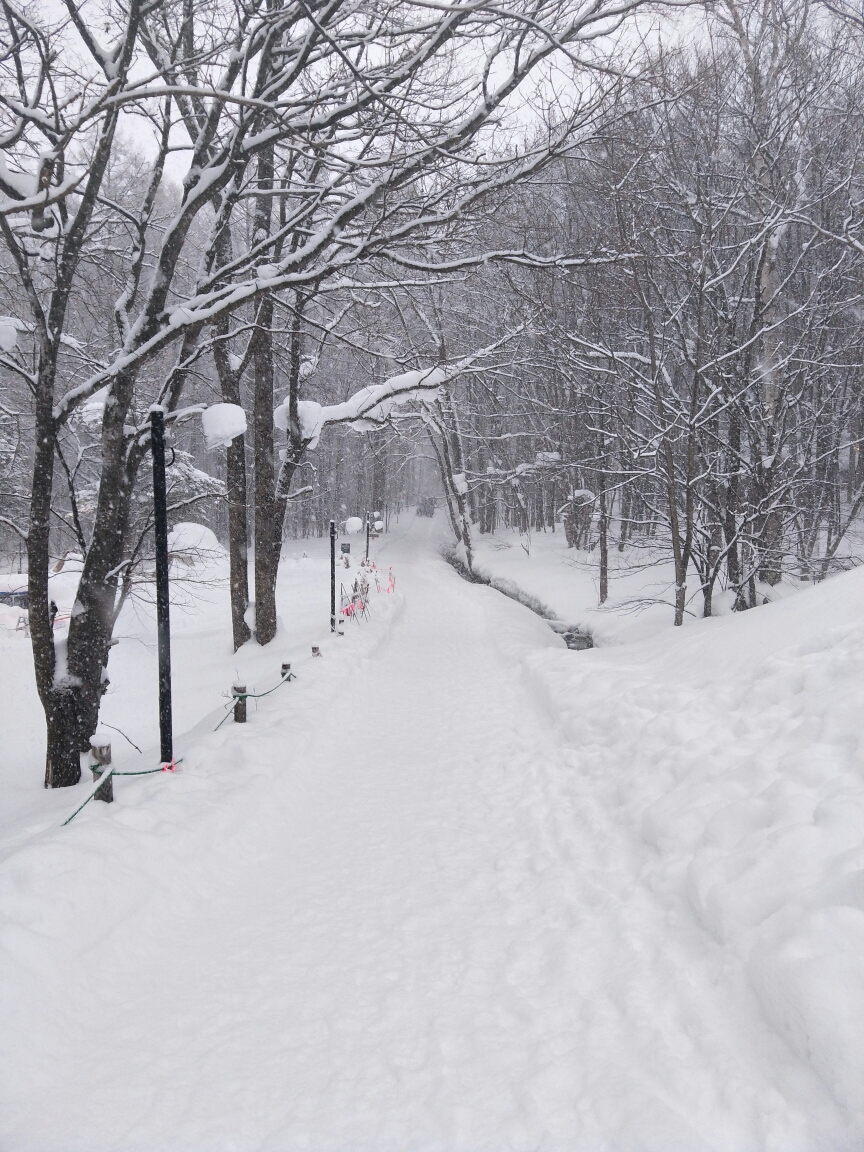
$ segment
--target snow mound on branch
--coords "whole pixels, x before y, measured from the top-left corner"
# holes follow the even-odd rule
[[[79,414],[81,422],[89,427],[96,427],[102,423],[109,390],[107,385],[93,394],[82,406]]]
[[[225,551],[212,529],[199,523],[185,522],[177,525],[168,532],[168,551],[171,559],[189,567],[210,562],[224,557]]]
[[[317,446],[324,423],[323,416],[324,410],[321,405],[313,401],[301,400],[298,404],[299,432],[302,439],[308,442],[307,446],[312,450]],[[282,431],[288,431],[290,424],[290,413],[289,409],[290,399],[286,398],[274,411],[274,425]]]
[[[365,387],[340,404],[323,406],[314,401],[304,400],[298,402],[299,432],[310,450],[316,448],[324,427],[333,423],[348,424],[356,430],[368,430],[380,427],[397,408],[413,400],[432,398],[452,373],[444,368],[437,368],[411,371],[392,377],[380,384]],[[274,410],[274,424],[278,428],[286,432],[290,425],[289,397]]]
[[[219,403],[210,406],[201,413],[202,425],[207,449],[211,450],[223,445],[228,446],[236,437],[245,433],[247,429],[246,414],[241,406],[228,403]]]
[[[430,399],[430,392],[436,392],[446,381],[448,377],[445,368],[437,367],[430,369],[409,371],[390,378],[379,385],[371,385],[359,391],[342,404],[330,406],[324,409],[326,423],[337,422],[346,423],[358,430],[368,430],[381,426],[398,406],[413,400]]]
[[[324,410],[321,405],[313,401],[299,401],[298,406],[298,413],[301,437],[305,440],[310,440],[309,447],[316,448],[324,423]]]

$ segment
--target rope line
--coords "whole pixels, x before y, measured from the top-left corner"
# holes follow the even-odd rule
[[[91,770],[102,768],[100,776],[94,780],[89,794],[62,823],[61,827],[68,825],[74,818],[93,798],[102,786],[114,776],[121,777],[141,776],[175,770],[176,765],[182,762],[182,757],[156,768],[130,771],[118,771],[110,765],[89,765]],[[213,732],[218,730],[231,714],[231,711],[238,700],[263,698],[273,693],[283,684],[297,678],[295,673],[289,672],[272,688],[260,693],[243,693],[233,694],[226,713]],[[129,740],[119,729],[113,728]]]
[[[170,764],[161,764],[158,768],[146,770],[126,771],[114,771],[112,775],[119,776],[137,776],[175,770],[173,767],[182,762],[183,758],[172,760]],[[100,765],[90,765],[91,769],[98,768]]]
[[[248,692],[233,694],[230,701],[226,706],[229,709],[214,730],[218,731],[231,714],[233,708],[237,701],[250,698],[255,699],[262,698],[269,695],[274,692],[283,684],[298,677],[293,673],[289,673],[270,689],[261,693],[248,693]]]

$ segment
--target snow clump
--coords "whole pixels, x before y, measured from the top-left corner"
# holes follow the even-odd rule
[[[227,446],[238,436],[244,434],[247,428],[246,416],[242,406],[228,403],[217,403],[205,409],[202,414],[202,425],[207,449],[210,450],[223,445]]]

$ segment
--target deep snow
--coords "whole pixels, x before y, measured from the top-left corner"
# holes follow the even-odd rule
[[[2,870],[0,1148],[13,1150],[251,1150],[560,1149],[638,1152],[857,1149],[864,1145],[862,752],[859,731],[864,658],[864,572],[854,572],[774,606],[591,652],[570,652],[538,617],[489,588],[466,584],[438,558],[420,520],[403,538],[378,541],[379,562],[397,572],[397,594],[373,596],[371,619],[328,637],[324,555],[287,559],[280,584],[284,631],[270,649],[228,652],[224,589],[192,587],[177,619],[178,728],[194,726],[178,776],[117,780],[114,805],[90,804],[68,828],[45,827],[73,797],[39,790],[19,765],[39,758],[24,740],[17,764],[18,817],[9,819]],[[134,701],[153,671],[146,616],[131,625],[112,662],[114,720],[134,737],[153,730],[150,709]],[[280,659],[292,659],[300,678],[260,702],[245,729],[228,722],[214,734],[219,695],[241,671],[264,688]],[[21,717],[28,713],[19,636],[3,635],[4,693],[14,663]]]

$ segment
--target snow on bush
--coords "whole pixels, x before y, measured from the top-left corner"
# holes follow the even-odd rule
[[[225,555],[225,551],[212,530],[204,525],[191,522],[178,524],[168,532],[168,550],[171,560],[190,567],[207,564],[219,559]]]

